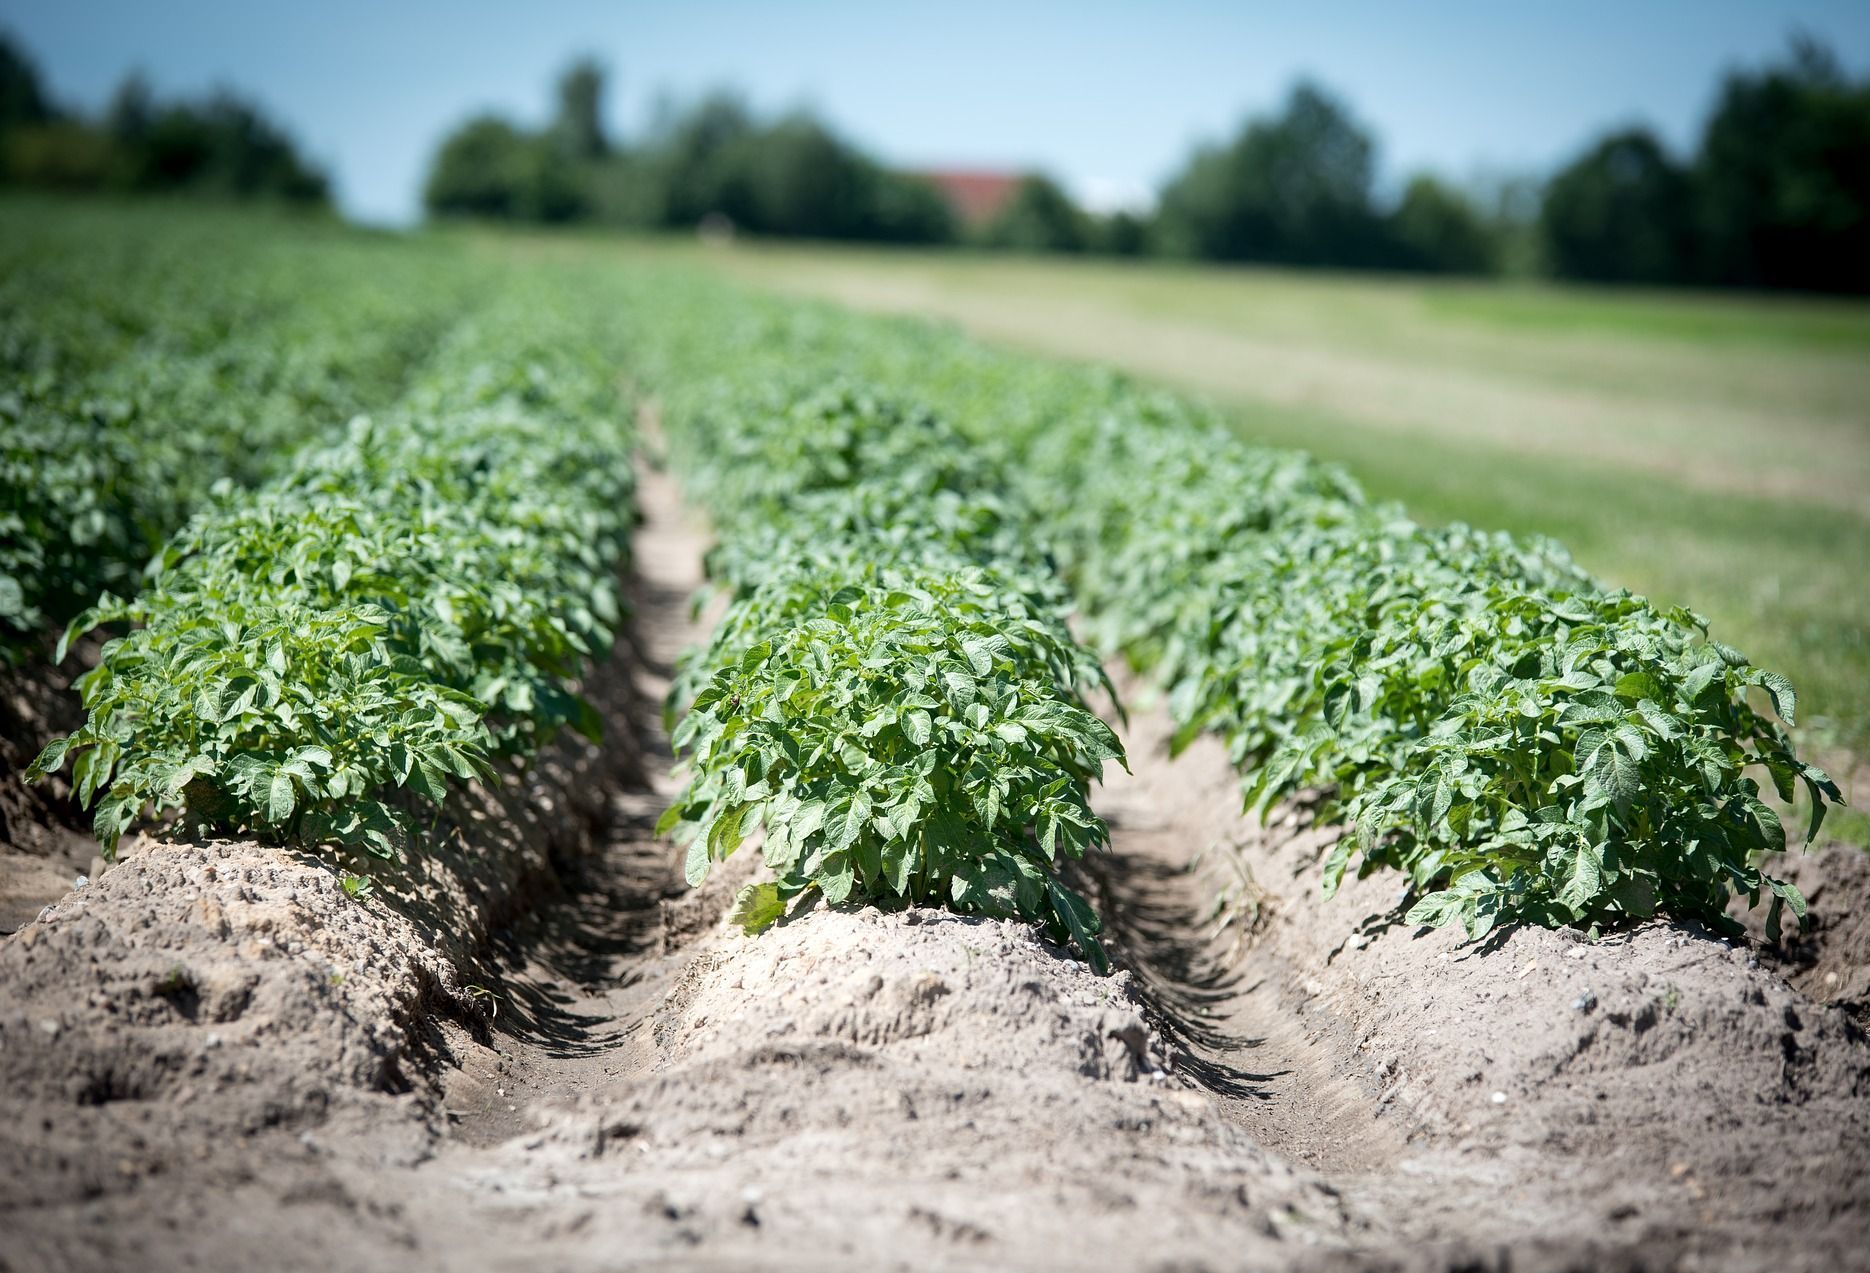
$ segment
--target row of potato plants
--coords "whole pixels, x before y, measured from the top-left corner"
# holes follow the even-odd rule
[[[632,433],[615,391],[614,352],[597,334],[604,310],[563,279],[554,287],[514,288],[455,325],[395,409],[355,420],[336,437],[298,451],[284,472],[250,492],[221,486],[156,557],[145,589],[130,600],[108,597],[73,620],[65,639],[99,626],[127,629],[103,646],[98,664],[77,682],[88,716],[79,730],[46,746],[31,772],[41,777],[68,763],[107,855],[130,826],[153,815],[188,833],[230,833],[393,856],[459,782],[490,776],[501,757],[524,757],[564,725],[596,735],[600,722],[571,685],[611,644],[624,608],[618,585],[634,521]]]
[[[392,401],[459,307],[470,276],[438,253],[341,233],[234,218],[200,224],[163,208],[64,209],[33,204],[0,208],[6,246],[0,253],[0,658],[15,662],[43,655],[53,633],[106,589],[124,596],[139,586],[144,566],[221,480],[249,486],[272,474],[306,437],[333,431],[369,405]]]
[[[1803,919],[1805,900],[1761,866],[1788,841],[1761,783],[1789,802],[1801,789],[1809,807],[1808,843],[1840,791],[1822,771],[1798,758],[1785,731],[1797,708],[1791,684],[1711,637],[1700,615],[1596,582],[1554,542],[1414,523],[1398,506],[1371,503],[1346,471],[1296,452],[1252,446],[1211,410],[1108,373],[990,352],[940,328],[776,302],[765,305],[767,338],[802,373],[863,372],[936,407],[980,445],[995,447],[1055,550],[1096,643],[1125,655],[1164,686],[1181,745],[1204,730],[1226,740],[1253,810],[1315,791],[1321,818],[1349,824],[1325,864],[1328,895],[1350,867],[1400,869],[1410,880],[1409,922],[1460,926],[1475,939],[1504,921],[1589,927],[1669,912],[1730,929],[1729,899],[1768,900],[1767,930],[1776,937],[1784,908]]]
[[[1047,558],[1036,550],[1028,513],[983,453],[938,419],[869,384],[794,375],[762,329],[707,310],[683,320],[681,306],[667,293],[656,299],[657,332],[631,342],[645,349],[684,482],[711,514],[720,541],[708,558],[709,576],[728,601],[709,641],[684,658],[670,701],[675,744],[689,766],[689,783],[660,826],[687,844],[686,876],[693,885],[753,835],[775,880],[743,888],[736,917],[751,932],[775,922],[803,895],[893,909],[920,904],[1033,922],[1102,966],[1097,915],[1060,876],[1060,865],[1108,842],[1106,825],[1090,810],[1087,791],[1108,760],[1125,763],[1120,742],[1085,700],[1107,686],[1100,664],[1065,628],[1066,595]]]
[[[1050,510],[1073,549],[1073,576],[1105,635],[1166,685],[1180,745],[1201,730],[1219,731],[1245,776],[1245,800],[1256,812],[1312,789],[1326,793],[1321,816],[1350,826],[1325,861],[1325,892],[1334,893],[1351,862],[1405,871],[1416,897],[1405,918],[1482,936],[1503,920],[1590,927],[1667,912],[1725,925],[1730,897],[1769,898],[1767,929],[1776,939],[1784,907],[1803,920],[1804,898],[1761,869],[1761,857],[1787,846],[1778,815],[1760,798],[1762,777],[1788,802],[1804,786],[1814,835],[1838,789],[1823,772],[1797,758],[1782,727],[1753,700],[1756,688],[1787,725],[1797,707],[1791,684],[1709,637],[1701,616],[1596,583],[1556,544],[1453,526],[1424,528],[1393,506],[1372,505],[1342,472],[1294,454],[1252,447],[1186,406],[1127,392],[1074,429],[1036,438],[1032,458],[1080,496]]]

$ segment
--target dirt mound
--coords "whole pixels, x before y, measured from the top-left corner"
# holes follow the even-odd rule
[[[1120,1251],[1120,1265],[1165,1268],[1271,1259],[1314,1242],[1341,1243],[1351,1223],[1331,1188],[1267,1154],[1173,1073],[1126,974],[1102,978],[1039,941],[1031,927],[920,910],[898,915],[818,911],[754,939],[720,930],[695,953],[669,995],[641,1025],[658,1043],[643,1071],[545,1114],[543,1133],[493,1151],[484,1163],[447,1167],[481,1183],[476,1213],[500,1220],[501,1244],[516,1260],[564,1219],[558,1199],[582,1198],[591,1215],[553,1251],[563,1267],[612,1267],[626,1250],[632,1264],[837,1268],[1089,1267]]]
[[[1861,1236],[1870,1226],[1870,1045],[1847,1011],[1815,999],[1768,967],[1757,948],[1682,925],[1655,923],[1593,943],[1576,933],[1519,928],[1479,944],[1398,923],[1399,879],[1390,872],[1348,882],[1334,901],[1321,900],[1319,860],[1337,831],[1311,828],[1298,810],[1284,810],[1271,827],[1235,822],[1188,881],[1189,905],[1243,879],[1259,926],[1233,954],[1248,977],[1271,983],[1258,1002],[1296,1023],[1269,1032],[1290,1075],[1268,1087],[1276,1100],[1315,1090],[1338,1115],[1327,1136],[1294,1136],[1287,1125],[1260,1123],[1263,1142],[1276,1149],[1295,1139],[1305,1161],[1346,1170],[1332,1177],[1350,1195],[1379,1208],[1403,1237],[1427,1243],[1459,1233],[1478,1243],[1542,1244],[1556,1258],[1582,1244],[1668,1267],[1837,1269],[1862,1259]],[[1218,745],[1200,744],[1168,770],[1146,760],[1116,798],[1140,807],[1231,803],[1235,786]],[[1810,858],[1801,869],[1821,915],[1863,865],[1843,852]],[[1154,753],[1168,726],[1146,713],[1131,755]],[[1849,963],[1842,941],[1825,946],[1833,963]],[[1825,866],[1840,868],[1841,887],[1822,882]]]
[[[96,849],[87,818],[72,798],[65,774],[30,786],[22,776],[45,742],[78,726],[83,715],[70,685],[75,673],[94,662],[97,643],[86,641],[73,651],[62,669],[40,662],[0,670],[0,936],[16,931],[37,916],[43,907],[72,887],[76,877],[91,868]]]
[[[1775,864],[1774,870],[1797,885],[1806,896],[1809,908],[1807,925],[1801,933],[1789,923],[1780,948],[1763,947],[1761,958],[1783,973],[1794,986],[1817,1002],[1836,1004],[1848,1010],[1861,1028],[1870,1028],[1870,853],[1849,844],[1833,843],[1808,854],[1789,854]],[[1757,939],[1759,918],[1749,917]]]

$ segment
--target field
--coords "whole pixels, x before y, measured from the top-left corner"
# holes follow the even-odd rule
[[[1792,591],[1762,607],[1746,570],[1695,557],[1729,535],[1777,562],[1801,508],[1814,536],[1859,524],[1860,313],[1283,279],[466,234],[391,237],[283,217],[49,202],[0,203],[6,733],[0,884],[0,1268],[1226,1268],[1840,1268],[1860,1259],[1870,1080],[1870,857],[1836,838],[1840,790],[1813,756],[1849,753],[1836,704],[1856,692],[1851,598],[1836,643],[1788,630]]]

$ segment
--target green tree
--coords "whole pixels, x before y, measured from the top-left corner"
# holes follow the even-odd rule
[[[795,113],[737,141],[728,158],[735,177],[728,185],[742,195],[738,209],[722,209],[753,232],[778,235],[833,238],[862,237],[874,203],[875,169],[810,116]]]
[[[1171,253],[1208,258],[1302,265],[1369,266],[1385,263],[1390,255],[1382,223],[1371,202],[1376,145],[1338,100],[1317,86],[1304,82],[1294,88],[1278,116],[1248,121],[1230,144],[1200,149],[1162,193],[1158,242]]]
[[[1723,284],[1861,292],[1870,290],[1870,81],[1851,84],[1828,49],[1802,38],[1785,65],[1727,76],[1706,128],[1692,176],[1705,278]]]
[[[202,102],[177,101],[158,108],[146,101],[141,105],[148,113],[137,124],[137,136],[110,134],[118,149],[118,181],[134,190],[183,192],[233,198],[266,198],[320,205],[328,199],[328,179],[300,156],[291,138],[254,105],[233,93],[221,92]]]
[[[1147,217],[1129,211],[1119,210],[1094,221],[1092,229],[1092,250],[1109,255],[1122,256],[1135,256],[1143,254],[1149,246],[1150,223]]]
[[[757,130],[745,103],[732,93],[718,92],[705,97],[691,109],[671,115],[651,144],[657,158],[654,168],[662,193],[662,220],[671,225],[692,226],[713,212],[743,224],[750,206],[736,151],[744,155],[744,144]]]
[[[1559,172],[1548,185],[1540,216],[1542,243],[1549,268],[1560,277],[1593,281],[1654,284],[1680,282],[1689,278],[1692,264],[1692,226],[1688,177],[1649,131],[1637,128],[1608,135]]]
[[[1090,243],[1090,225],[1085,215],[1057,183],[1045,175],[1034,173],[1023,178],[983,234],[983,241],[987,246],[1029,252],[1083,252]]]
[[[593,59],[584,58],[571,63],[558,82],[558,111],[554,129],[560,143],[570,158],[579,161],[598,160],[609,154],[611,147],[602,123],[602,109],[606,78],[604,68]]]
[[[328,178],[300,154],[293,139],[255,104],[231,92],[219,92],[204,100],[157,103],[146,82],[134,73],[119,87],[103,119],[95,123],[74,116],[61,118],[47,104],[30,61],[11,43],[0,37],[0,130],[5,132],[6,169],[13,180],[76,189],[111,187],[146,192],[180,192],[224,198],[262,198],[321,206],[328,201]]]
[[[23,49],[4,33],[0,33],[0,130],[9,130],[20,125],[34,125],[49,122],[53,113],[42,87],[37,67]]]
[[[878,168],[874,197],[874,233],[867,236],[884,241],[907,243],[940,244],[953,242],[958,236],[958,227],[952,207],[937,189],[927,181],[911,175]]]
[[[483,115],[468,121],[445,139],[432,163],[424,188],[424,205],[433,214],[538,221],[570,220],[582,210],[582,202],[572,169],[559,148],[543,137],[530,134],[495,116]]]
[[[105,131],[122,146],[139,146],[145,143],[151,130],[157,111],[153,92],[147,78],[139,71],[133,71],[124,78],[114,92],[103,121]]]
[[[1399,264],[1419,270],[1472,274],[1486,273],[1495,268],[1496,256],[1492,233],[1481,214],[1464,195],[1428,174],[1419,174],[1409,182],[1401,201],[1391,218],[1391,230],[1400,254]]]

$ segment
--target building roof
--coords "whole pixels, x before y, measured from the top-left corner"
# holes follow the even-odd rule
[[[970,225],[980,225],[992,220],[1011,197],[1022,179],[1022,174],[982,170],[958,169],[922,170],[913,174],[935,186],[945,197],[961,220]]]

